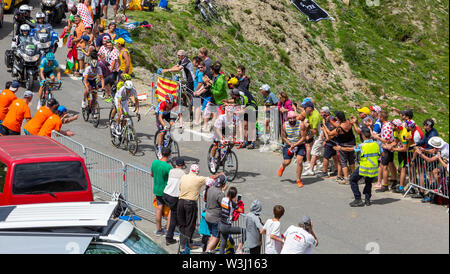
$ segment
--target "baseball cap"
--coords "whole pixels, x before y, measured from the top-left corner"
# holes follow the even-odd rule
[[[330,113],[330,111],[329,107],[326,106],[321,108],[321,112]]]
[[[29,90],[25,91],[23,96],[24,98],[28,98],[33,97],[33,92]]]
[[[303,224],[311,224],[311,218],[308,216],[303,216],[301,222]]]
[[[104,35],[102,39],[105,41],[110,41],[111,40],[110,36],[106,35],[105,36]]]
[[[16,81],[13,81],[10,88],[8,88],[12,91],[16,91],[20,86],[20,83]]]
[[[199,166],[197,164],[193,164],[192,166],[191,164],[190,171],[191,172],[198,174],[199,172]]]
[[[356,110],[359,112],[364,113],[368,115],[370,115],[370,109],[368,107],[364,107]]]
[[[181,157],[179,158],[177,158],[176,162],[176,166],[186,167],[185,166],[185,162],[183,158]]]
[[[227,180],[227,177],[225,175],[221,174],[221,176],[220,174],[216,180],[215,186],[217,187],[221,187],[226,184]]]
[[[261,86],[260,89],[260,90],[269,91],[270,91],[270,86],[267,84],[265,84]]]
[[[312,102],[310,98],[304,98],[302,102],[302,104],[305,104],[307,102]]]
[[[381,107],[380,107],[376,105],[372,106],[370,106],[369,109],[378,113],[381,112]]]
[[[81,39],[85,41],[89,41],[90,39],[91,38],[87,35],[83,35],[82,34]]]
[[[87,30],[87,28],[92,29],[92,26],[89,24],[88,23],[85,27]]]
[[[302,103],[301,107],[304,108],[305,108],[309,107],[314,108],[314,104],[309,100],[310,101],[307,101],[303,103]]]
[[[239,84],[239,80],[235,77],[233,77],[229,79],[228,84],[236,85]]]
[[[64,106],[59,106],[57,109],[57,113],[60,114],[67,112],[67,108]]]
[[[115,43],[118,44],[124,45],[125,44],[125,40],[123,38],[119,38],[115,40]]]
[[[398,127],[402,126],[402,123],[400,119],[394,119],[392,122],[392,124]]]

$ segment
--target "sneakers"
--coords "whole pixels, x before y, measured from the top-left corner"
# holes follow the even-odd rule
[[[169,245],[177,243],[177,240],[176,240],[172,238],[166,238],[166,245]]]
[[[160,229],[160,230],[155,231],[155,235],[157,236],[161,236],[165,234],[165,233],[164,229]]]
[[[297,180],[297,186],[298,188],[302,188],[303,186],[302,182],[300,181],[302,180]]]
[[[341,185],[349,185],[350,183],[350,182],[349,178],[341,178],[343,179],[338,181],[338,183]]]
[[[309,169],[307,169],[303,174],[302,172],[302,176],[314,176],[315,174],[315,172]]]
[[[356,199],[349,204],[351,208],[352,207],[361,207],[365,206],[365,203],[360,199]]]
[[[320,177],[328,177],[328,174],[323,172],[320,172],[315,176]]]
[[[247,146],[247,149],[255,149],[255,144],[256,143],[252,142]]]
[[[430,203],[431,201],[430,197],[426,197],[424,198],[423,198],[421,202],[424,203]]]
[[[278,176],[281,177],[282,177],[284,170],[285,169],[284,166],[281,166],[279,170],[278,171]]]
[[[400,187],[395,188],[393,191],[393,193],[398,193],[403,194],[405,191],[404,187],[398,186]]]
[[[344,179],[343,177],[337,177],[336,180],[337,183],[342,184],[340,183],[345,180]]]
[[[420,192],[417,193],[411,196],[411,198],[419,199],[423,199],[424,197],[424,195]]]
[[[372,204],[370,200],[371,199],[365,199],[365,204],[366,206],[370,206]]]
[[[384,192],[389,191],[389,187],[388,186],[384,186],[384,185],[379,189],[374,190],[377,192]]]

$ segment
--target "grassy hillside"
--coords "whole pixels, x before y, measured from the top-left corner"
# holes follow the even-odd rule
[[[340,0],[317,0],[318,4],[328,11],[335,21],[323,20],[317,23],[311,22],[287,1],[253,0],[240,1],[232,0],[223,15],[224,24],[207,25],[203,22],[191,3],[186,4],[186,0],[170,1],[174,11],[170,13],[160,10],[153,12],[136,11],[128,13],[130,19],[139,21],[146,20],[152,24],[152,30],[137,29],[131,33],[135,43],[129,46],[134,49],[133,62],[154,72],[159,67],[169,67],[176,63],[176,50],[185,48],[192,57],[202,45],[211,50],[211,58],[223,62],[225,72],[234,73],[238,64],[245,65],[252,80],[251,90],[255,93],[261,84],[268,83],[276,91],[285,90],[297,101],[306,96],[311,96],[322,105],[328,105],[333,109],[341,109],[355,115],[354,107],[375,104],[385,107],[392,106],[400,109],[409,108],[414,109],[416,122],[421,123],[426,117],[436,118],[436,127],[443,137],[448,141],[449,123],[449,53],[448,0],[398,1],[381,1],[381,6],[368,6],[365,0],[351,0],[348,6]]]

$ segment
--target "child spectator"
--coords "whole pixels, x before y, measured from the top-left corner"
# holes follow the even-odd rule
[[[261,232],[263,234],[265,234],[265,254],[280,254],[283,244],[284,240],[282,239],[281,228],[280,218],[284,215],[285,210],[283,206],[279,205],[275,205],[273,209],[274,218],[267,220]]]
[[[250,211],[246,216],[246,245],[249,249],[251,254],[261,254],[262,238],[260,232],[263,228],[263,224],[260,218],[260,213],[261,215],[262,208],[261,204],[259,200],[254,200],[251,205]]]

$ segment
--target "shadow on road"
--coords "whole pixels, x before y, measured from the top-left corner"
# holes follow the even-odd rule
[[[381,205],[383,205],[391,203],[400,201],[400,199],[388,198],[381,198],[383,199],[372,200],[372,204]]]
[[[242,183],[246,182],[248,177],[252,177],[254,178],[262,174],[259,173],[243,171],[238,171],[236,178],[233,181],[233,183]]]

